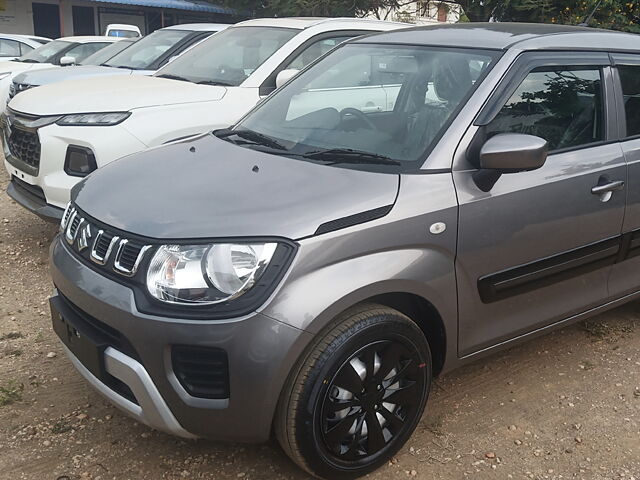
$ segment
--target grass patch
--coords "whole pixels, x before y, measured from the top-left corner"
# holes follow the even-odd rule
[[[12,349],[14,350],[9,350],[7,353],[8,356],[11,356],[16,357],[22,355],[23,351],[20,349]]]
[[[39,333],[35,336],[34,341],[36,343],[40,343],[44,341],[44,334],[41,332],[37,332]]]
[[[19,332],[10,332],[1,336],[0,337],[0,341],[17,339],[24,338],[23,334]]]
[[[632,321],[622,322],[617,322],[614,324],[602,321],[595,321],[587,320],[582,323],[582,330],[586,332],[590,336],[597,340],[611,339],[614,338],[628,335],[634,332],[636,328],[636,324]]]
[[[24,389],[24,385],[15,381],[10,381],[4,385],[0,386],[0,406],[4,406],[9,405],[22,400],[22,393]]]

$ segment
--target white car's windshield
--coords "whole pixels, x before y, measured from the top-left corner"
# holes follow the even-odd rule
[[[147,36],[140,39],[136,43],[119,54],[113,57],[104,64],[107,66],[134,69],[146,69],[162,56],[166,52],[192,33],[191,31],[169,29],[171,30],[158,30]]]
[[[300,31],[295,29],[271,27],[232,27],[218,33],[187,52],[157,72],[156,76],[178,79],[196,83],[238,86],[274,53]]]
[[[59,40],[54,40],[35,49],[20,57],[18,61],[30,63],[46,63],[53,59],[57,55],[74,45],[70,42]]]
[[[391,166],[393,171],[419,168],[432,145],[457,112],[497,56],[496,52],[472,49],[360,44],[355,43],[339,48],[299,75],[251,113],[232,130],[215,132],[217,136],[250,148],[331,164],[355,164],[378,165],[382,171]]]
[[[97,66],[103,64],[133,44],[133,40],[120,40],[109,45],[99,50],[79,63],[79,65],[92,65]]]

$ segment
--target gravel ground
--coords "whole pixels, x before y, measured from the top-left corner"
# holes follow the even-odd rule
[[[376,480],[392,478],[442,479],[640,479],[640,303],[633,303],[438,378],[424,416],[411,440],[388,465],[367,477]],[[300,479],[309,478],[289,461],[274,441],[265,445],[235,445],[185,441],[153,431],[121,414],[84,383],[65,358],[50,325],[47,300],[52,288],[47,267],[48,245],[58,229],[21,209],[4,194],[8,178],[3,168],[0,178],[0,318],[0,479],[118,479]]]

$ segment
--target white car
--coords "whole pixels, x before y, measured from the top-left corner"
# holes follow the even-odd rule
[[[361,19],[259,19],[239,23],[211,37],[188,51],[150,77],[138,76],[100,77],[89,81],[73,80],[29,90],[15,97],[2,120],[5,166],[12,180],[6,192],[19,203],[44,218],[59,219],[69,198],[71,188],[90,172],[123,156],[172,141],[233,124],[268,94],[287,78],[345,40],[369,33],[406,27],[407,24]],[[373,97],[368,103],[382,100]]]
[[[24,55],[46,43],[50,42],[51,39],[43,37],[25,35],[9,34],[0,34],[0,61],[8,60],[12,60]]]
[[[96,36],[77,36],[73,37],[64,37],[47,43],[23,55],[15,60],[0,62],[0,105],[5,106],[8,99],[9,89],[14,76],[23,71],[47,68],[55,66],[72,65],[78,63],[99,50],[121,39],[116,37]]]
[[[138,26],[129,24],[109,24],[106,29],[105,34],[107,36],[111,36],[125,38],[133,38],[142,37],[141,32]]]
[[[125,38],[97,52],[77,65],[66,68],[51,68],[26,71],[14,76],[9,93],[9,98],[30,88],[73,79],[85,78],[108,75],[129,75],[133,74],[150,75],[173,59],[212,34],[228,28],[229,24],[183,24],[160,29],[141,39],[133,38]]]

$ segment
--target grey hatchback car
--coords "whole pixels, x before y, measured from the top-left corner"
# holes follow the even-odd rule
[[[51,298],[53,324],[71,362],[88,381],[118,407],[147,425],[180,436],[251,442],[266,441],[273,432],[295,463],[319,478],[357,478],[383,464],[407,441],[423,414],[433,376],[490,353],[639,297],[640,281],[640,37],[585,28],[495,23],[415,28],[362,37],[346,42],[297,75],[231,128],[183,140],[122,159],[94,172],[75,188],[50,252],[56,294]]]

